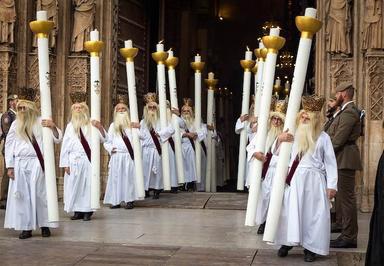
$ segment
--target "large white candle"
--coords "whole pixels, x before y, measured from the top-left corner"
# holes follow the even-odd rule
[[[199,71],[195,71],[194,77],[195,91],[194,95],[195,97],[195,121],[194,125],[196,131],[200,130],[201,126],[201,72]],[[202,160],[201,156],[202,148],[200,143],[198,139],[195,142],[196,167],[197,183],[201,183],[201,160]],[[201,62],[201,57],[198,53],[195,57],[195,62]]]
[[[99,130],[95,127],[92,126],[91,133],[91,171],[92,175],[91,182],[91,208],[96,209],[100,208],[100,141]],[[91,82],[91,120],[101,121],[101,93],[100,70],[100,59],[98,53],[93,53],[90,58]],[[90,36],[91,41],[99,41],[99,33],[96,29],[93,31],[91,31]]]
[[[240,134],[239,155],[238,164],[237,187],[238,190],[244,190],[244,185],[246,170],[246,147],[248,139],[248,133],[247,131],[248,123],[246,120],[244,123],[244,127],[241,131]],[[251,72],[249,67],[243,66],[244,70],[243,81],[243,87],[242,104],[241,115],[248,114],[249,110],[250,93],[251,79]],[[248,50],[245,54],[245,61],[252,62],[252,52]],[[252,65],[251,69],[254,66]]]
[[[291,134],[295,134],[296,124],[296,117],[299,110],[301,101],[309,58],[311,49],[312,39],[312,35],[321,28],[321,22],[315,19],[316,15],[316,10],[312,8],[307,8],[305,13],[307,17],[310,17],[309,21],[304,22],[312,30],[317,29],[309,34],[306,30],[301,29],[302,33],[298,49],[295,68],[293,76],[293,80],[286,117],[284,127],[284,131],[288,129]],[[263,240],[270,242],[274,241],[280,215],[283,197],[284,193],[285,181],[289,163],[292,143],[281,143],[278,162],[272,188],[268,214],[267,215],[266,225]],[[297,20],[304,17],[296,17],[296,24],[300,28]]]
[[[48,215],[48,222],[54,222],[59,220],[58,202],[57,196],[56,175],[54,148],[51,129],[43,127],[42,131],[43,141],[43,151],[45,171],[45,179]],[[52,119],[52,107],[51,103],[50,80],[49,52],[48,47],[48,32],[44,32],[47,35],[41,34],[42,32],[34,32],[39,35],[37,40],[38,50],[39,81],[41,107],[41,119]],[[37,19],[39,23],[53,23],[47,21],[47,11],[37,11]],[[32,23],[30,28],[33,30]]]
[[[176,170],[177,168],[178,183],[185,183],[184,170],[183,159],[182,155],[181,136],[179,124],[177,115],[172,114],[172,123],[175,130],[174,138],[175,148]],[[177,90],[176,79],[175,68],[178,62],[177,58],[174,57],[172,50],[168,50],[168,58],[166,62],[168,69],[169,88],[170,96],[170,100],[171,108],[179,109],[178,105]]]
[[[270,31],[270,36],[263,36],[264,44],[268,49],[265,65],[264,83],[263,94],[261,97],[261,102],[260,111],[258,119],[258,127],[256,137],[256,150],[265,153],[265,144],[267,135],[269,114],[271,101],[276,62],[278,50],[284,45],[285,39],[279,36],[279,28],[272,28]],[[247,226],[254,226],[255,224],[257,201],[258,201],[260,186],[262,169],[263,163],[253,158],[250,163],[249,175],[250,177],[250,185],[247,206],[245,224]],[[274,41],[271,42],[267,40],[272,39],[271,36],[274,36]]]
[[[205,191],[207,192],[211,192],[211,183],[212,161],[212,131],[208,129],[207,138],[207,161],[206,170]],[[212,82],[214,79],[214,73],[210,72],[208,75],[208,80],[206,80],[207,85],[208,83],[207,105],[207,125],[212,125],[213,123],[213,111],[214,91],[214,87],[208,82]]]
[[[124,48],[121,53],[126,57],[126,67],[128,90],[130,115],[131,121],[137,123],[141,121],[139,121],[135,80],[134,60],[133,60],[137,53],[138,49],[133,47],[132,40],[128,40],[124,43],[126,49],[130,49],[131,54],[123,54]],[[144,180],[143,170],[142,153],[141,145],[139,137],[140,130],[133,128],[132,131],[133,149],[134,153],[135,173],[136,189],[136,193],[139,199],[144,199],[145,195]]]
[[[216,142],[212,140],[212,152],[211,159],[212,157],[211,170],[211,192],[216,192],[217,186],[217,178],[216,151]],[[213,119],[212,123],[216,126],[216,112],[215,97],[213,94],[213,102],[212,106],[213,112]],[[216,133],[217,135],[217,130]]]
[[[165,129],[168,125],[167,119],[166,100],[166,88],[165,71],[165,67],[164,62],[168,55],[164,51],[164,46],[161,42],[156,45],[156,53],[164,53],[164,58],[157,59],[157,71],[158,87],[159,103],[160,119],[160,123],[161,129]],[[161,147],[162,153],[161,152],[162,161],[162,166],[163,180],[164,190],[170,190],[171,188],[170,172],[169,153],[169,146],[167,142],[163,142],[165,143],[161,143]]]

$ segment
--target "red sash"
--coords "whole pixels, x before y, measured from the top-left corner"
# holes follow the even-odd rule
[[[150,129],[150,134],[155,145],[159,155],[161,155],[161,146],[159,141],[153,128]]]
[[[204,141],[201,141],[200,143],[205,154],[206,156],[207,154],[207,149],[205,144]]]
[[[194,140],[192,138],[188,137],[189,140],[191,144],[194,151],[195,151],[195,147]],[[189,131],[187,127],[185,131],[187,132],[185,133],[189,133]]]
[[[129,152],[131,159],[134,160],[134,154],[133,149],[131,143],[129,139],[126,135],[124,131],[125,130],[121,130],[121,135],[124,142]]]
[[[80,127],[80,140],[86,154],[89,160],[90,163],[91,161],[91,150],[89,145]]]
[[[29,136],[27,132],[26,133],[34,149],[39,161],[41,167],[44,173],[45,170],[44,161],[44,159],[42,153],[35,137],[32,132],[32,137]]]
[[[299,156],[300,155],[297,155],[293,163],[292,164],[292,165],[286,178],[286,182],[289,186],[291,182],[291,181],[296,170],[298,166],[301,159]]]
[[[171,147],[174,153],[175,153],[175,145],[174,141],[172,137],[171,136],[168,140]]]
[[[262,179],[264,179],[268,170],[271,160],[272,156],[272,153],[270,152],[269,151],[266,155],[266,160],[263,165],[262,172]]]

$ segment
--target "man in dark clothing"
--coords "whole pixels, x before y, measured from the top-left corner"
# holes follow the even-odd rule
[[[358,110],[353,101],[354,95],[354,89],[352,83],[348,82],[344,82],[337,86],[336,91],[336,103],[341,107],[339,112],[335,114],[332,122],[326,131],[331,138],[337,161],[338,173],[338,190],[336,198],[336,223],[340,226],[341,234],[336,240],[331,241],[330,247],[335,248],[357,248],[357,243],[358,226],[357,223],[357,212],[355,192],[355,174],[356,170],[362,170],[362,166],[360,156],[360,152],[356,142],[359,137],[361,132],[360,115]]]
[[[370,224],[369,239],[367,248],[365,266],[373,266],[384,265],[384,214],[384,152],[383,152],[379,161],[376,177],[374,199],[374,206],[371,218]]]
[[[10,94],[7,99],[8,107],[9,108],[1,117],[1,129],[2,133],[1,138],[4,142],[2,143],[5,143],[6,137],[13,121],[16,119],[16,107],[18,100],[18,96],[14,94]],[[4,164],[4,168],[3,177],[1,181],[0,192],[0,209],[5,209],[9,182],[9,177],[7,176],[7,172],[5,168],[5,162]],[[4,146],[6,145],[3,145],[2,151],[3,159],[4,157]]]

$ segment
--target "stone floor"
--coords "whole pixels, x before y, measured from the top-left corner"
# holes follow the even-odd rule
[[[285,259],[281,259],[276,256],[276,247],[265,244],[256,233],[257,228],[245,227],[244,223],[247,194],[239,193],[189,193],[169,194],[163,193],[160,200],[148,200],[138,203],[136,208],[132,210],[103,208],[95,213],[92,221],[88,222],[69,220],[69,215],[62,212],[60,216],[60,228],[52,231],[52,238],[42,239],[38,231],[34,232],[34,238],[22,241],[17,239],[18,232],[11,230],[0,229],[0,265],[7,265],[303,265],[302,250],[297,248]],[[345,253],[337,253],[334,249],[330,256],[318,259],[313,265],[351,265],[345,258],[352,257],[354,261],[362,260],[361,253],[365,252],[368,235],[369,214],[359,214],[359,221],[360,229],[357,249],[343,250],[337,250]],[[0,210],[0,222],[4,221],[4,211]],[[344,257],[346,263],[341,263]]]

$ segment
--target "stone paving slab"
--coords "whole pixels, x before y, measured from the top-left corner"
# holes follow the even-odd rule
[[[234,210],[246,210],[248,195],[247,193],[214,193],[210,198],[207,203],[205,207],[207,209],[215,209]]]
[[[154,200],[150,197],[142,201],[136,201],[135,204],[136,207],[164,208],[173,208],[196,209],[203,209],[209,199],[213,195],[210,193],[200,193],[184,192],[180,192],[176,194],[170,193],[160,193],[160,199]]]

